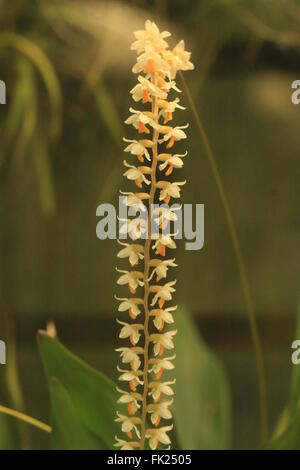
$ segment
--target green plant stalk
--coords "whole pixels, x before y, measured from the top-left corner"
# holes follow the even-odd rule
[[[30,40],[18,34],[6,32],[1,32],[0,37],[0,47],[11,47],[27,57],[38,69],[43,79],[48,94],[51,111],[51,121],[50,126],[51,136],[54,140],[59,136],[61,131],[62,97],[61,91],[58,79],[52,64],[41,48]]]
[[[52,429],[50,426],[30,416],[10,408],[0,405],[0,413],[8,415],[13,417],[39,429],[45,432],[50,433],[51,433]]]
[[[5,392],[11,405],[15,408],[23,410],[24,408],[24,399],[20,382],[17,357],[16,345],[13,322],[8,313],[5,305],[1,298],[1,313],[0,317],[1,323],[5,336],[7,344],[9,359],[8,363],[5,368],[5,383],[3,384],[5,388]],[[16,429],[23,449],[27,449],[30,447],[27,432],[23,425],[20,422]]]
[[[145,244],[144,252],[145,256],[144,261],[144,309],[145,313],[144,332],[145,337],[144,352],[144,367],[143,380],[144,380],[142,400],[142,413],[141,434],[140,449],[144,451],[145,445],[146,426],[147,414],[148,377],[149,371],[149,345],[150,341],[149,328],[149,318],[150,314],[149,309],[149,295],[150,291],[149,280],[151,241],[152,241],[151,234],[152,206],[154,204],[154,200],[156,188],[156,174],[158,150],[157,151],[159,132],[154,128],[153,133],[152,162],[151,171],[151,185],[149,203],[149,210],[148,221],[147,238]],[[157,98],[153,96],[152,107],[152,112],[156,123],[158,124],[158,111]],[[153,74],[151,80],[156,87],[155,74]]]
[[[245,302],[250,328],[256,362],[258,384],[260,415],[260,435],[262,444],[266,442],[268,434],[268,419],[267,402],[266,379],[261,342],[260,338],[250,289],[243,256],[237,232],[229,204],[215,158],[203,125],[188,86],[181,71],[178,71],[188,100],[198,128],[213,174],[224,212],[230,235],[233,247]]]

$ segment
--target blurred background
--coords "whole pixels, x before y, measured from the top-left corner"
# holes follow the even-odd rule
[[[0,338],[8,343],[8,365],[0,368],[0,401],[49,422],[49,398],[35,340],[36,332],[51,320],[55,322],[59,338],[73,351],[111,377],[115,378],[117,334],[115,293],[117,244],[113,241],[101,241],[96,238],[96,207],[103,202],[116,203],[123,170],[123,137],[129,132],[124,124],[131,101],[130,91],[137,78],[130,72],[136,56],[130,49],[134,31],[142,28],[146,18],[156,21],[159,27],[172,32],[172,45],[183,37],[196,69],[185,75],[215,154],[239,234],[262,338],[267,372],[270,423],[274,424],[279,416],[289,392],[290,358],[299,293],[300,265],[299,236],[300,165],[299,160],[300,135],[299,128],[300,107],[291,104],[291,83],[300,77],[300,2],[295,0],[131,0],[126,1],[0,0],[0,79],[6,82],[8,104],[0,106],[0,257]],[[190,123],[187,140],[178,150],[187,147],[189,153],[181,176],[188,181],[182,193],[184,203],[205,203],[205,246],[200,252],[186,251],[180,242],[177,256],[178,302],[192,312],[205,339],[218,355],[226,369],[231,387],[233,416],[232,448],[252,448],[258,445],[259,418],[255,367],[246,313],[232,246],[216,187],[193,117],[188,110],[175,116],[176,124]],[[11,448],[23,445],[39,448],[49,447],[48,437],[32,429],[15,433],[16,424],[2,416],[0,420],[0,448]],[[186,98],[182,93],[181,102],[189,107]]]

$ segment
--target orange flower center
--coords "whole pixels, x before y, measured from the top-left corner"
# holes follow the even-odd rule
[[[132,415],[135,413],[134,407],[133,407],[132,403],[128,403],[128,406],[127,406],[129,414]]]
[[[138,133],[148,133],[150,132],[148,128],[147,130],[147,128],[140,120],[139,122]]]
[[[132,346],[135,346],[135,343],[133,339],[133,335],[130,335],[130,344],[131,342]]]
[[[167,204],[169,204],[169,202],[171,198],[172,197],[168,194],[164,199],[164,202]]]
[[[156,253],[162,255],[160,256],[165,256],[166,252],[166,248],[165,245],[161,244],[160,248],[158,249]]]
[[[172,164],[171,164],[165,173],[167,175],[165,176],[169,176],[173,171],[173,167],[174,168]]]
[[[134,321],[136,318],[137,317],[133,314],[132,309],[129,309],[129,315]]]
[[[152,100],[149,95],[149,91],[148,89],[144,89],[143,91],[143,95],[142,102],[144,103],[148,102],[152,102]]]
[[[166,147],[166,148],[170,148],[173,147],[175,140],[174,135],[170,140]]]
[[[156,70],[155,63],[153,59],[149,59],[146,64],[145,69],[145,73],[154,73]]]
[[[161,420],[161,418],[162,417],[158,416],[156,422],[155,421],[155,426],[158,427]]]
[[[135,392],[136,390],[136,388],[133,382],[133,380],[132,380],[130,381],[129,382],[129,386],[131,391]]]

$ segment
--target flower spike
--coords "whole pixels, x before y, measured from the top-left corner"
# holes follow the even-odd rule
[[[172,427],[172,408],[174,392],[172,386],[176,381],[162,381],[163,372],[173,370],[175,355],[166,356],[165,351],[174,351],[176,328],[169,329],[170,325],[176,324],[176,306],[169,305],[175,292],[176,281],[167,281],[168,274],[177,266],[174,257],[169,256],[171,251],[176,249],[174,238],[178,232],[170,233],[169,226],[179,220],[175,212],[182,207],[178,204],[169,205],[171,199],[179,200],[184,180],[168,178],[183,167],[183,160],[187,153],[179,154],[173,151],[175,143],[187,137],[186,132],[188,125],[172,125],[176,111],[185,109],[178,98],[171,96],[174,92],[181,93],[176,84],[176,76],[179,71],[192,70],[194,67],[190,60],[191,54],[185,50],[184,41],[180,41],[172,50],[168,45],[169,31],[160,32],[156,24],[147,19],[144,29],[134,32],[135,40],[130,48],[137,52],[137,61],[131,70],[138,75],[137,82],[130,92],[134,101],[141,109],[129,108],[130,115],[124,122],[134,127],[138,135],[135,140],[124,138],[128,160],[122,160],[125,167],[123,175],[139,189],[131,192],[120,191],[133,218],[120,218],[120,238],[128,240],[118,242],[121,246],[117,256],[121,262],[128,262],[131,267],[115,268],[119,274],[118,285],[130,292],[129,297],[115,297],[119,302],[117,323],[121,326],[119,336],[122,346],[116,350],[120,355],[122,366],[117,368],[122,386],[117,388],[120,395],[118,403],[122,409],[117,415],[116,421],[120,423],[124,436],[116,438],[115,446],[123,450],[150,448],[154,450],[161,444],[170,449],[171,441],[168,434]]]

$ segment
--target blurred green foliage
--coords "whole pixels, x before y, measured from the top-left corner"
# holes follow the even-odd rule
[[[149,17],[173,33],[175,42],[177,37],[185,37],[188,50],[192,50],[196,70],[188,80],[215,151],[241,238],[256,306],[262,314],[293,316],[299,290],[300,262],[298,246],[300,231],[297,202],[300,194],[299,177],[299,109],[290,103],[290,84],[299,77],[299,40],[300,2],[295,0],[201,0],[194,2],[183,0],[84,1],[58,0],[14,1],[0,0],[0,39],[1,79],[7,83],[7,105],[0,108],[0,212],[1,218],[0,243],[0,288],[8,309],[0,307],[1,338],[8,335],[5,325],[6,310],[18,316],[35,316],[43,324],[50,316],[71,318],[75,313],[114,317],[114,259],[117,248],[114,241],[100,242],[95,237],[96,206],[102,202],[116,202],[122,171],[122,136],[128,132],[123,123],[131,103],[129,91],[134,84],[131,68],[135,56],[128,50],[135,30]],[[243,311],[243,303],[229,239],[209,167],[203,156],[197,132],[190,126],[184,179],[188,180],[184,195],[184,202],[205,202],[205,249],[198,253],[186,252],[181,244],[178,255],[179,269],[178,301],[199,315]],[[60,377],[52,386],[52,398],[72,413],[69,391]],[[0,437],[4,447],[21,445],[10,430],[5,435],[1,426]],[[16,361],[11,361],[9,376],[16,378],[13,391],[19,394]],[[243,390],[241,421],[251,420],[246,412],[247,390]],[[8,398],[7,381],[1,380],[1,397]],[[235,381],[238,386],[243,367],[238,367]],[[292,391],[292,408],[295,409],[297,393]],[[293,384],[299,381],[294,373]]]

